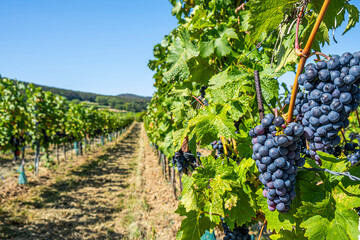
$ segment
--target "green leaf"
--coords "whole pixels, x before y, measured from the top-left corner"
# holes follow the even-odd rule
[[[288,240],[292,239],[301,240],[307,240],[309,239],[304,236],[304,232],[301,229],[297,231],[296,231],[293,229],[292,231],[288,230],[280,230],[280,232],[275,234],[273,234],[269,237],[273,240]]]
[[[242,225],[246,223],[251,221],[251,219],[256,217],[256,211],[255,213],[254,208],[250,203],[250,199],[248,194],[244,192],[245,191],[241,188],[237,188],[233,190],[235,194],[236,194],[237,198],[235,205],[230,208],[225,210],[225,214],[227,215],[230,220],[235,221],[237,225]]]
[[[198,57],[192,59],[188,61],[188,67],[190,71],[191,77],[192,82],[197,82],[204,85],[208,84],[209,80],[213,75],[217,73],[217,71],[208,64],[207,63],[208,60]]]
[[[169,46],[169,53],[167,57],[167,61],[171,67],[164,74],[164,80],[169,81],[178,78],[182,80],[188,78],[190,73],[186,63],[191,58],[199,55],[199,51],[195,43],[191,42],[189,33],[186,29],[180,30],[180,36],[176,38],[174,42]]]
[[[215,48],[214,44],[214,40],[210,40],[212,41],[208,41],[200,42],[200,55],[204,58],[208,57],[212,54],[214,53]]]
[[[223,37],[215,39],[214,43],[215,49],[216,54],[220,57],[227,56],[232,50],[232,49],[229,45],[229,43],[226,37]]]
[[[351,209],[360,206],[360,200],[359,196],[360,192],[358,186],[351,186],[345,189],[338,185],[334,190],[332,197],[325,198],[320,202],[313,203],[311,202],[303,202],[302,205],[297,211],[296,217],[304,219],[300,226],[306,229],[305,236],[311,239],[321,240],[324,239],[347,239],[355,240],[360,233],[357,229],[359,218],[356,212]]]
[[[265,213],[265,217],[267,221],[267,228],[279,232],[281,229],[290,230],[293,228],[293,224],[295,223],[295,219],[292,215],[288,213],[284,214],[285,213],[280,213],[277,211],[273,211],[273,212],[268,209],[267,199],[263,197],[262,189],[259,189],[256,194],[258,195],[258,203],[261,208],[261,210]]]
[[[194,179],[184,174],[182,176],[183,188],[181,200],[181,202],[186,209],[187,211],[194,210],[198,210],[198,202],[196,194],[194,190],[194,185],[193,187],[194,181],[193,183]]]
[[[176,3],[172,9],[172,15],[178,15],[176,14],[180,13],[181,9],[182,9],[182,5],[181,1],[180,1],[176,2]]]
[[[279,83],[276,79],[268,77],[269,76],[260,76],[261,87],[263,99],[266,101],[264,102],[271,103],[274,107],[277,100],[278,100],[279,94]]]
[[[251,26],[250,31],[252,42],[258,41],[261,35],[264,33],[268,34],[271,31],[278,27],[278,25],[283,21],[285,11],[289,8],[291,9],[297,1],[293,0],[292,1],[284,0],[257,0],[251,1],[246,5],[250,8],[251,13],[250,24]]]
[[[348,23],[343,33],[343,35],[347,32],[352,28],[355,27],[356,23],[360,22],[359,21],[359,11],[356,6],[355,6],[351,4],[346,4],[345,7],[349,14],[349,18]]]
[[[232,120],[227,117],[227,113],[230,109],[230,106],[226,105],[223,106],[219,105],[211,106],[205,108],[205,109],[201,110],[199,115],[189,121],[189,127],[192,133],[197,135],[199,141],[203,144],[210,144],[214,139],[218,139],[222,136],[226,138],[235,138],[235,133],[236,129],[235,128]]]
[[[215,227],[216,226],[212,221],[211,223],[210,219],[203,214],[201,214],[195,211],[191,211],[185,214],[186,218],[182,220],[180,230],[179,230],[177,239],[182,239],[186,240],[190,239],[195,240],[200,240],[202,235],[205,233],[205,230],[209,230]]]

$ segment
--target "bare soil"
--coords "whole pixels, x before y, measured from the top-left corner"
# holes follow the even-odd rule
[[[166,181],[161,173],[161,168],[158,164],[158,159],[149,145],[142,123],[134,123],[121,138],[83,157],[77,157],[70,161],[65,162],[53,171],[41,169],[39,177],[29,176],[29,185],[24,187],[17,186],[17,176],[9,177],[0,185],[0,239],[175,239],[176,233],[180,225],[181,218],[174,213],[177,206],[177,201],[174,197],[171,185]]]

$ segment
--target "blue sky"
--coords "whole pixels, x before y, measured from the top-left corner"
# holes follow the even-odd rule
[[[123,93],[133,93],[141,95],[151,96],[154,91],[152,77],[153,73],[147,66],[148,60],[152,58],[153,46],[161,41],[164,35],[176,27],[177,19],[171,15],[171,4],[166,0],[149,1],[143,0],[132,1],[118,0],[15,0],[8,1],[3,0],[0,4],[1,14],[0,29],[0,75],[29,82],[69,89],[112,95]]]
[[[0,22],[0,73],[4,76],[30,82],[69,89],[112,95],[123,93],[131,93],[142,95],[151,96],[154,91],[152,78],[153,72],[147,68],[148,60],[152,58],[152,52],[153,46],[161,41],[162,37],[176,27],[177,21],[171,14],[171,4],[166,0],[149,1],[143,0],[132,1],[118,0],[17,0],[7,1],[3,0],[0,4],[2,18]],[[355,28],[345,35],[341,36],[342,31],[338,30],[335,35],[339,43],[323,49],[323,53],[341,53],[347,51],[354,52],[359,50],[360,24]],[[280,79],[290,85],[293,81],[294,75],[290,72]],[[360,8],[360,4],[357,0],[351,2]]]

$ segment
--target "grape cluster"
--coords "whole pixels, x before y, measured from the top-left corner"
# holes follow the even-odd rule
[[[295,198],[295,179],[298,167],[302,167],[305,163],[305,159],[300,156],[301,146],[300,148],[299,141],[304,133],[304,129],[302,125],[294,122],[287,125],[282,117],[275,117],[271,114],[267,114],[264,119],[262,119],[261,124],[250,130],[249,136],[252,137],[253,151],[253,155],[252,156],[255,161],[260,173],[259,179],[265,187],[263,194],[267,199],[268,206],[269,210],[274,211],[276,209],[280,212],[287,212],[293,199]]]
[[[206,86],[202,86],[200,90],[201,98],[203,98],[204,100],[205,96],[205,91],[208,87],[205,85]]]
[[[245,225],[241,226],[236,226],[236,224],[232,232],[228,225],[224,222],[223,223],[223,218],[222,220],[222,228],[223,226],[225,236],[224,236],[223,240],[252,240],[251,235],[249,235],[249,230]]]
[[[347,157],[348,161],[350,162],[352,166],[356,164],[360,161],[360,149],[356,149],[353,154],[349,154]]]
[[[360,134],[358,133],[351,132],[349,135],[350,140],[352,141],[356,139],[360,142]]]
[[[215,150],[216,150],[217,154],[217,158],[218,157],[222,154],[224,154],[224,148],[222,143],[219,139],[219,141],[215,141],[211,143],[212,148]]]
[[[205,98],[205,90],[209,87],[205,85],[206,86],[202,86],[200,90],[200,94],[201,94],[200,96],[203,101],[204,105],[207,106],[209,105],[207,100]]]
[[[333,153],[334,151],[333,155],[337,157],[341,155],[343,153],[347,156],[347,160],[351,163],[352,166],[360,162],[360,150],[358,147],[360,146],[356,143],[349,142],[345,144],[344,147],[338,146],[335,147]]]
[[[179,152],[175,152],[175,154],[172,158],[172,164],[173,166],[177,166],[179,172],[183,172],[184,170],[185,169],[190,167],[190,166],[194,168],[198,166],[197,161],[197,160],[198,157],[199,159],[201,154],[197,152],[197,158],[195,156],[189,152],[185,152],[185,153],[181,150],[177,151]]]
[[[301,122],[304,127],[305,137],[309,142],[310,156],[320,165],[320,158],[315,151],[323,151],[332,154],[334,153],[334,147],[340,143],[340,138],[337,133],[343,128],[348,127],[349,123],[348,118],[351,112],[356,110],[359,105],[360,97],[359,84],[358,80],[360,76],[360,52],[352,54],[350,53],[344,53],[341,57],[337,55],[331,57],[328,62],[320,61],[315,64],[310,62],[305,68],[305,73],[301,74],[298,79],[299,83],[307,92],[305,97],[306,101],[296,107],[297,112],[303,116]]]
[[[211,143],[212,148],[215,150],[216,150],[216,158],[220,157],[221,155],[225,153],[224,151],[224,147],[222,142],[219,140],[220,141],[215,141]],[[237,159],[237,158],[236,154],[231,151],[228,148],[227,154],[227,158],[230,158],[237,161],[237,162],[241,159]]]
[[[352,166],[360,162],[360,149],[358,147],[360,146],[356,143],[354,143],[348,142],[350,143],[346,143],[343,150],[346,155],[347,155],[347,159],[351,164]]]

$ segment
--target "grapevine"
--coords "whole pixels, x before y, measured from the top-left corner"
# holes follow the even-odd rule
[[[352,180],[342,174],[332,176],[331,172],[348,173],[359,177],[358,146],[351,148],[346,144],[356,140],[358,122],[354,120],[354,111],[358,106],[358,92],[357,65],[357,54],[329,57],[321,52],[322,46],[328,43],[328,31],[339,27],[341,23],[346,23],[345,14],[350,15],[345,32],[349,31],[359,21],[357,8],[348,1],[292,1],[253,0],[249,1],[171,1],[174,7],[172,12],[179,21],[177,28],[170,32],[154,49],[154,59],[147,65],[156,72],[154,76],[156,91],[149,106],[145,121],[147,133],[153,145],[157,145],[160,152],[171,158],[180,149],[186,137],[192,154],[200,148],[219,152],[202,156],[200,166],[182,177],[183,187],[177,213],[184,217],[178,233],[179,239],[200,239],[205,232],[218,229],[222,224],[221,217],[231,231],[239,226],[248,227],[259,221],[263,222],[272,233],[272,239],[335,239],[357,239],[358,235],[359,182]],[[289,97],[282,102],[278,77],[289,71],[297,72]],[[335,84],[335,77],[347,78],[348,83],[339,87]],[[319,55],[317,62],[306,65],[306,61],[313,54]],[[330,112],[324,113],[319,109],[322,105],[330,108]],[[320,123],[320,117],[323,124],[330,124],[326,131]],[[227,151],[227,145],[232,145],[234,151]],[[316,172],[317,164],[322,165],[322,170]],[[299,91],[298,81],[303,87]],[[202,100],[206,95],[206,105]],[[306,46],[301,49],[302,42]]]
[[[4,153],[12,150],[15,162],[21,156],[21,162],[19,183],[23,184],[27,181],[20,181],[24,177],[25,151],[26,146],[32,147],[35,151],[35,155],[34,164],[35,174],[39,174],[38,173],[42,148],[46,155],[49,156],[50,146],[56,144],[58,163],[60,165],[58,154],[59,145],[63,144],[65,150],[65,144],[81,141],[88,138],[92,139],[97,138],[103,135],[118,132],[128,125],[134,120],[133,116],[124,116],[106,111],[99,111],[80,104],[69,104],[64,98],[42,90],[41,88],[36,88],[31,84],[26,86],[22,83],[5,78],[0,78],[0,151]],[[19,155],[22,149],[22,156]]]

